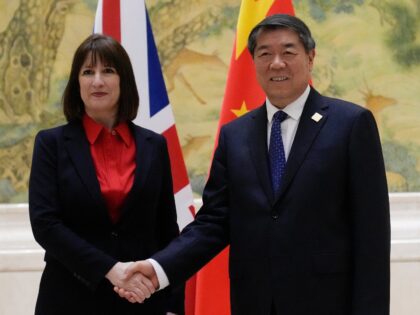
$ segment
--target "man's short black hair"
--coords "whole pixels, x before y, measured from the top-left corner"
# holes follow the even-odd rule
[[[251,32],[248,38],[248,49],[252,57],[254,55],[254,51],[256,47],[258,37],[262,31],[268,30],[272,30],[284,28],[291,29],[297,33],[303,45],[306,52],[312,51],[315,47],[315,42],[307,25],[301,20],[297,17],[285,14],[276,14],[267,17],[254,27]]]

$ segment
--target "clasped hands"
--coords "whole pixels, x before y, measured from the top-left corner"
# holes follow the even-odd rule
[[[145,299],[149,298],[158,288],[159,284],[156,273],[150,262],[146,261],[138,261],[136,262],[129,262],[125,263],[119,262],[115,264],[107,274],[106,277],[114,286],[114,291],[119,294],[119,296],[126,299],[132,303],[143,303]]]

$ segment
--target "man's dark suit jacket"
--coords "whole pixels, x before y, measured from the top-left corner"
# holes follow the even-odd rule
[[[164,314],[169,292],[158,293],[143,304],[132,304],[120,298],[113,290],[105,275],[117,261],[132,261],[147,258],[158,250],[164,248],[178,233],[169,158],[164,137],[129,123],[136,143],[136,168],[133,186],[121,210],[121,217],[117,224],[112,224],[99,185],[90,152],[90,148],[81,123],[75,122],[59,127],[41,132],[36,136],[29,188],[29,203],[31,224],[35,238],[46,251],[45,257],[46,265],[41,280],[36,309],[36,313],[41,315],[56,314]],[[182,298],[176,307],[183,307]]]
[[[230,244],[229,268],[231,289],[231,307],[233,315],[268,315],[273,304],[280,315],[389,315],[390,224],[388,196],[384,165],[377,128],[371,112],[359,106],[340,100],[324,97],[312,89],[305,105],[287,163],[279,196],[273,196],[270,178],[267,148],[267,115],[265,105],[224,126],[221,131],[210,174],[203,196],[203,206],[196,218],[169,247],[153,256],[163,267],[171,283],[176,283],[189,277],[226,246]],[[323,116],[318,122],[311,118],[315,112]]]

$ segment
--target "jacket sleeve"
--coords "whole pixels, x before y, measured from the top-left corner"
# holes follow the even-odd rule
[[[94,289],[117,261],[81,238],[76,233],[63,223],[58,190],[58,161],[59,147],[57,134],[52,131],[41,131],[36,137],[35,141],[29,185],[29,209],[31,225],[35,239],[46,251],[46,257],[52,256],[56,260],[66,267],[77,279],[92,289]]]
[[[352,315],[389,315],[390,290],[390,224],[389,201],[384,163],[379,136],[375,121],[371,112],[363,110],[354,123],[350,137],[349,154],[349,198],[352,222],[353,283],[352,310]]]
[[[220,133],[219,144],[215,152],[209,177],[203,195],[203,206],[198,212],[194,221],[185,227],[180,236],[170,243],[168,247],[152,256],[162,267],[167,275],[170,283],[175,285],[186,280],[196,272],[225,247],[229,244],[229,237],[228,184],[226,165],[226,151],[224,139],[224,128],[222,128]]]

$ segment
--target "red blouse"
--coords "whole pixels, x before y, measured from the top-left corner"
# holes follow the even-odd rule
[[[95,121],[85,114],[83,118],[83,126],[88,140],[90,144],[90,150],[95,168],[101,191],[106,203],[110,217],[114,224],[118,221],[120,214],[120,209],[133,184],[136,166],[135,156],[136,152],[135,142],[132,134],[127,124],[122,122],[111,131]]]

